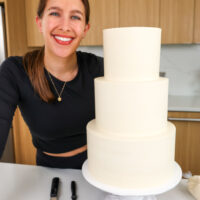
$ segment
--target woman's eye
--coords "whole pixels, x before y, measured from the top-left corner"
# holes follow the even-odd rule
[[[59,13],[55,12],[51,12],[53,13],[50,13],[50,15],[55,16],[59,16]]]
[[[71,18],[76,20],[80,20],[81,18],[78,16],[72,16]]]

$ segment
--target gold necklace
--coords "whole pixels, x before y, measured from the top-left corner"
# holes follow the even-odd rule
[[[57,101],[59,102],[63,101],[62,100],[61,96],[64,90],[66,83],[65,81],[63,85],[63,86],[60,92],[60,94],[58,91],[55,85],[49,72],[47,70],[48,74],[48,75],[56,92],[58,96]]]

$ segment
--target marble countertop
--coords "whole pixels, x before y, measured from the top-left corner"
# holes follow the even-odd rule
[[[73,180],[77,182],[77,190],[78,200],[102,200],[106,199],[107,193],[91,185],[83,178],[81,170],[63,169],[48,168],[36,166],[24,165],[5,163],[0,163],[0,200],[45,200],[50,199],[50,193],[51,181],[53,177],[60,177],[60,184],[58,192],[58,200],[71,200],[70,182]],[[172,189],[162,194],[156,195],[157,200],[195,200],[193,196],[189,192],[187,188],[187,180],[183,179],[178,185]]]
[[[200,96],[175,96],[169,95],[168,102],[168,111],[174,111],[191,112],[200,112]]]

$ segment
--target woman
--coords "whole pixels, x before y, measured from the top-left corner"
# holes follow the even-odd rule
[[[38,27],[44,38],[45,46],[39,50],[27,53],[24,57],[10,57],[2,63],[0,74],[0,155],[2,154],[7,138],[14,111],[18,105],[21,111],[22,115],[30,130],[32,137],[33,144],[37,149],[37,165],[60,168],[71,168],[80,169],[87,156],[86,135],[86,124],[95,117],[94,108],[94,78],[103,75],[103,59],[90,53],[77,52],[76,50],[89,29],[89,5],[88,0],[40,0],[36,20]]]

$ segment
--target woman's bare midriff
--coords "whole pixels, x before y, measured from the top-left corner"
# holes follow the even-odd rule
[[[87,150],[87,145],[85,145],[81,147],[71,151],[63,153],[54,153],[42,152],[44,153],[51,156],[62,157],[69,157],[74,156],[83,152]]]

